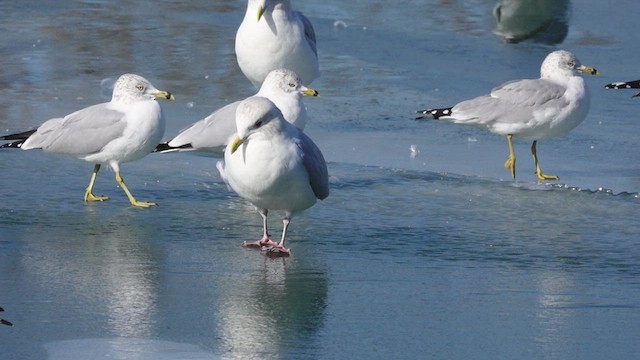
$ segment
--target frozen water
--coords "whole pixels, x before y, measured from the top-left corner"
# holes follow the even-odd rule
[[[506,358],[634,359],[640,350],[640,242],[640,165],[640,103],[632,90],[603,90],[605,83],[637,79],[638,25],[629,15],[640,12],[640,3],[633,1],[573,3],[566,39],[555,47],[531,40],[508,45],[494,34],[493,0],[437,1],[360,2],[291,0],[315,23],[322,75],[313,84],[322,97],[306,100],[310,118],[305,131],[322,150],[329,164],[331,196],[297,217],[289,235],[292,257],[273,261],[239,245],[245,240],[256,240],[261,234],[260,217],[251,206],[229,191],[217,174],[214,158],[192,154],[156,154],[124,167],[129,187],[138,197],[157,200],[158,209],[132,209],[107,170],[97,178],[96,192],[113,197],[109,202],[85,205],[81,199],[93,166],[63,157],[34,151],[0,150],[0,304],[14,327],[0,326],[0,350],[6,359],[109,358],[335,359],[340,358]],[[223,105],[256,92],[238,69],[233,52],[233,36],[244,15],[245,1],[131,2],[24,1],[0,3],[0,50],[0,131],[7,132],[34,128],[53,114],[61,115],[104,100],[109,81],[126,72],[138,73],[177,96],[175,103],[162,103],[168,121],[166,138]],[[565,137],[538,143],[544,170],[562,177],[556,184],[537,184],[527,142],[516,142],[518,182],[502,166],[507,155],[506,139],[480,130],[443,123],[413,121],[415,109],[449,105],[479,95],[510,79],[536,78],[544,55],[557,48],[571,50],[584,63],[600,69],[602,76],[585,78],[593,98],[586,121]],[[281,230],[276,212],[271,225],[274,234]]]

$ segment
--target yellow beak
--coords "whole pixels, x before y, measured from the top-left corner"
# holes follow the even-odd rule
[[[236,135],[236,136],[230,145],[231,147],[231,154],[233,154],[244,141],[243,139]]]
[[[584,73],[592,75],[598,75],[600,74],[598,70],[592,67],[586,66],[583,65],[578,68],[578,70]]]
[[[260,20],[263,15],[265,11],[265,10],[261,5],[258,10],[257,19],[259,22]]]
[[[157,99],[170,100],[175,100],[175,97],[170,92],[166,91],[158,91],[158,92],[151,94],[154,95]]]
[[[319,92],[314,89],[310,88],[307,88],[307,89],[303,91],[303,95],[310,96],[318,96],[320,95]]]

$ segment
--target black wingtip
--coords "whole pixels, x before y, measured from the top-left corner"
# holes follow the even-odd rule
[[[154,152],[160,152],[167,151],[173,148],[169,146],[168,143],[161,143],[157,145],[153,151]]]
[[[0,136],[0,140],[9,140],[7,141],[14,140],[25,140],[35,133],[38,129],[33,129],[24,132],[18,133],[2,136]]]
[[[610,83],[606,85],[605,86],[606,89],[629,89],[633,88],[635,89],[640,88],[640,80],[633,80],[635,81],[620,82],[616,82]]]
[[[446,116],[450,116],[452,111],[452,107],[447,107],[449,108],[431,109],[421,110],[417,111],[418,114],[422,114],[422,116],[420,116],[416,117],[416,120],[425,119],[438,119],[441,117]]]
[[[19,140],[14,142],[8,143],[7,143],[0,145],[0,148],[21,148],[21,147],[26,140],[27,139],[22,139],[24,140]]]
[[[168,142],[158,144],[154,150],[152,151],[158,153],[176,151],[183,149],[193,149],[192,145],[191,144],[187,144],[176,147],[173,147],[168,144]]]

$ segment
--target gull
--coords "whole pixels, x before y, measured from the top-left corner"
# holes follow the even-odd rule
[[[636,89],[640,88],[640,80],[634,80],[636,81],[620,82],[616,82],[605,85],[605,88],[610,89]],[[640,93],[637,94],[632,97],[639,97]]]
[[[517,43],[529,39],[536,42],[551,44],[561,43],[567,37],[569,24],[568,24],[571,5],[569,0],[498,0],[492,11],[496,21],[496,26],[494,33],[501,37],[506,43]]]
[[[151,153],[163,136],[165,128],[165,121],[161,107],[155,99],[174,100],[173,94],[156,89],[148,80],[136,74],[123,74],[115,83],[111,101],[87,107],[61,118],[50,119],[36,129],[16,134],[1,136],[0,140],[15,140],[0,147],[29,149],[41,149],[47,152],[60,153],[95,164],[84,198],[85,202],[109,200],[109,197],[95,195],[93,191],[95,180],[101,165],[109,165],[115,173],[116,180],[128,197],[132,205],[138,207],[148,207],[157,205],[156,203],[139,201],[131,194],[120,173],[120,164],[140,159]]]
[[[250,97],[239,104],[236,117],[237,133],[230,145],[226,147],[223,161],[217,161],[217,167],[222,178],[232,190],[255,206],[263,220],[263,235],[260,240],[242,243],[247,247],[259,247],[270,256],[289,256],[290,252],[285,243],[287,230],[293,215],[314,205],[317,199],[323,200],[329,195],[328,174],[326,163],[321,152],[310,138],[294,126],[285,121],[279,109],[268,99],[261,97]],[[268,232],[267,215],[269,210],[281,210],[285,212],[282,235],[279,242],[272,241]]]
[[[237,32],[235,40],[235,51],[239,67],[246,76],[258,89],[270,71],[280,68],[286,68],[294,71],[301,77],[303,84],[309,84],[319,76],[319,70],[315,32],[311,23],[302,13],[292,9],[290,0],[248,0],[245,16]]]
[[[241,101],[237,101],[223,107],[201,120],[180,131],[178,135],[169,141],[158,145],[154,151],[158,152],[187,151],[195,150],[222,154],[230,138],[236,131],[236,110]],[[305,127],[307,120],[307,112],[302,100],[302,96],[318,96],[319,94],[316,90],[305,87],[295,72],[287,69],[277,69],[270,72],[256,95],[270,99],[281,111],[285,119],[301,130]]]
[[[536,147],[538,140],[561,136],[566,134],[580,124],[588,113],[590,101],[588,90],[580,73],[597,75],[598,71],[594,68],[582,65],[572,52],[558,50],[549,54],[541,64],[540,79],[525,79],[508,82],[493,89],[490,94],[463,101],[451,107],[434,109],[420,110],[417,119],[440,119],[459,124],[473,125],[507,137],[510,154],[504,166],[509,169],[514,180],[516,159],[512,141],[513,137],[532,140],[531,150],[538,180],[559,180],[557,176],[544,174],[539,165]]]

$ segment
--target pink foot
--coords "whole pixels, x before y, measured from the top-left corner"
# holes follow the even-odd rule
[[[262,251],[264,251],[266,256],[273,257],[287,257],[291,255],[290,249],[279,245],[276,242],[276,245],[270,246],[266,246],[262,247]]]
[[[268,237],[263,237],[262,239],[255,241],[244,241],[242,245],[243,247],[256,248],[270,247],[274,246],[278,246],[278,243],[273,241]]]

